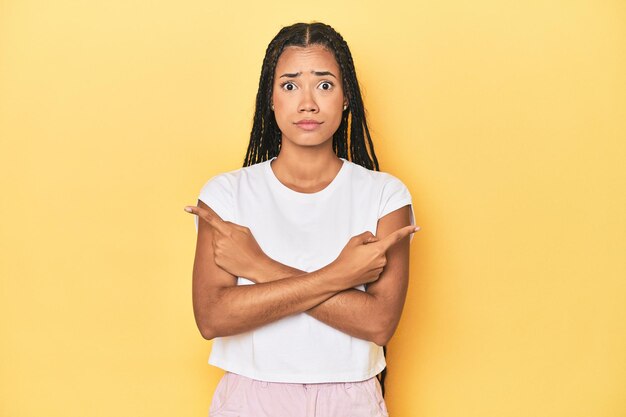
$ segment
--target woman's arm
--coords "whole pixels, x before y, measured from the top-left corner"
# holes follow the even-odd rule
[[[235,276],[220,266],[221,253],[215,251],[213,235],[227,230],[220,220],[211,224],[207,220],[198,223],[198,237],[193,272],[193,297],[194,313],[199,330],[205,338],[210,339],[214,337],[232,335],[256,328],[289,315],[306,311],[331,297],[338,292],[357,285],[372,282],[378,278],[386,262],[386,252],[395,244],[412,232],[411,228],[405,228],[392,233],[388,238],[376,244],[363,245],[368,234],[363,234],[352,238],[335,261],[320,270],[309,273],[298,272],[286,279],[246,286],[237,286]],[[199,207],[207,209],[205,203],[199,202]]]
[[[371,341],[381,346],[386,345],[398,325],[405,300],[408,286],[409,260],[409,238],[407,237],[387,251],[387,263],[378,280],[368,285],[366,292],[353,289],[349,289],[339,292],[322,303],[310,309],[307,313],[328,325],[355,337]],[[390,213],[379,220],[377,228],[377,238],[382,239],[397,229],[410,224],[410,206],[407,205]],[[279,280],[304,272],[270,259],[272,262],[265,263],[258,271],[258,282],[264,282]]]

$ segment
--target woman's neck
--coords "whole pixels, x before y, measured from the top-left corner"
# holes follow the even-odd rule
[[[271,164],[271,168],[279,181],[288,187],[296,191],[306,193],[313,193],[322,190],[331,183],[338,173],[344,163],[331,149],[323,150],[316,150],[312,149],[297,151],[282,148],[277,158]]]

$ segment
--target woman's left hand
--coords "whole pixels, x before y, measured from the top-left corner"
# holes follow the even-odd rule
[[[263,265],[271,261],[271,260],[261,249],[249,228],[227,221],[222,220],[220,216],[209,207],[204,208],[195,206],[186,206],[185,211],[197,215],[200,220],[204,220],[211,226],[213,233],[213,247],[215,263],[220,267],[233,275],[246,278],[251,280],[257,282],[255,271],[259,271]]]

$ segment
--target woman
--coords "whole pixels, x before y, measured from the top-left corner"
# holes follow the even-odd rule
[[[398,325],[408,286],[409,235],[420,229],[414,225],[410,193],[399,179],[379,171],[350,52],[344,39],[328,25],[299,23],[282,29],[268,46],[263,63],[250,142],[243,168],[212,177],[201,189],[198,205],[184,208],[195,215],[198,235],[193,274],[194,315],[203,337],[214,340],[209,362],[227,371],[216,389],[209,416],[291,416],[373,416],[388,415],[376,376],[386,368],[383,349]]]

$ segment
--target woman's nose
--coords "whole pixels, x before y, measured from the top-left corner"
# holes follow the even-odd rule
[[[319,111],[317,104],[311,92],[307,88],[303,91],[301,103],[300,101],[299,106],[298,112],[313,112],[315,113]]]

